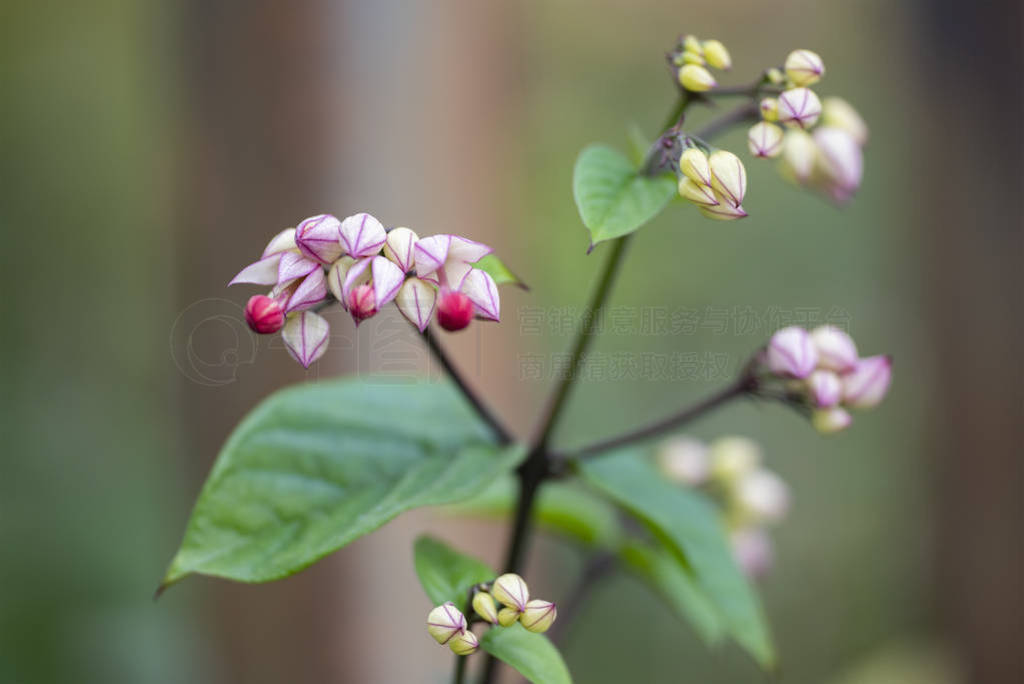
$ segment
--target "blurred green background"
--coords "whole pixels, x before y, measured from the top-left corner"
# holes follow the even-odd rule
[[[479,326],[450,342],[475,383],[527,434],[607,246],[589,255],[570,192],[572,162],[582,145],[600,139],[624,149],[629,124],[653,136],[675,98],[661,56],[681,31],[724,40],[736,67],[723,81],[740,84],[796,47],[816,49],[829,67],[820,91],[854,101],[872,127],[863,188],[853,205],[840,211],[783,183],[770,163],[749,160],[748,220],[710,225],[688,207],[674,206],[635,239],[612,304],[621,323],[594,346],[598,362],[683,352],[708,362],[709,372],[682,383],[645,373],[612,382],[595,373],[576,393],[557,440],[575,445],[659,416],[717,387],[774,328],[791,322],[847,324],[864,352],[895,355],[895,386],[885,404],[836,438],[819,438],[797,417],[773,406],[734,405],[693,427],[700,438],[737,433],[756,438],[794,491],[794,512],[776,535],[778,563],[762,589],[783,657],[779,683],[1023,682],[1022,639],[1021,304],[1021,8],[1019,2],[697,2],[582,0],[514,2],[182,2],[95,0],[87,2],[8,2],[0,11],[0,225],[4,231],[0,515],[0,682],[356,682],[445,681],[450,660],[423,637],[420,622],[428,607],[413,579],[408,541],[425,527],[496,561],[503,528],[412,514],[288,581],[253,588],[193,578],[154,603],[151,594],[179,540],[191,504],[223,438],[248,407],[282,384],[345,372],[423,370],[425,357],[392,314],[356,331],[338,315],[328,356],[306,377],[271,340],[255,340],[239,321],[246,293],[224,285],[281,228],[314,213],[367,211],[425,234],[456,231],[489,242],[533,287],[505,294],[501,326]],[[577,682],[767,682],[735,647],[710,653],[633,581],[616,577],[602,586],[564,645]],[[564,594],[580,564],[575,552],[543,540],[533,549],[531,574]],[[660,336],[644,332],[642,318],[677,311],[700,324]],[[719,143],[738,152],[746,146],[740,129]],[[397,330],[404,347],[379,342]]]

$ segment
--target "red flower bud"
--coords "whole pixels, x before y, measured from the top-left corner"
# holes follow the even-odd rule
[[[437,305],[437,319],[442,328],[448,331],[458,331],[468,326],[474,316],[474,305],[468,296],[460,292],[449,291],[440,295]]]
[[[249,299],[245,309],[245,317],[248,325],[255,332],[261,334],[271,334],[280,330],[283,326],[285,317],[283,309],[279,302],[265,295],[255,295]]]
[[[375,292],[373,286],[367,283],[356,286],[350,291],[347,304],[349,312],[353,317],[357,324],[367,318],[371,317],[377,313]]]

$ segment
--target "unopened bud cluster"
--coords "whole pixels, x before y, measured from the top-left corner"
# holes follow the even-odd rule
[[[229,284],[246,283],[273,287],[268,294],[251,297],[244,312],[250,328],[261,335],[280,331],[290,354],[306,368],[326,352],[329,334],[328,322],[314,311],[335,299],[353,318],[356,324],[377,314],[384,305],[394,300],[400,312],[422,332],[436,315],[439,325],[452,332],[466,327],[474,317],[499,320],[500,304],[496,283],[488,273],[472,266],[491,251],[490,247],[449,233],[420,239],[412,230],[402,227],[387,229],[374,217],[364,212],[340,220],[328,214],[310,217],[273,237],[259,260],[243,269]]]
[[[693,203],[704,216],[716,220],[734,220],[748,216],[741,204],[747,190],[747,174],[742,162],[734,153],[719,149],[707,154],[684,138],[683,148],[678,164],[679,172],[678,191],[681,196]]]
[[[730,70],[732,65],[731,55],[719,40],[701,40],[691,34],[682,37],[674,51],[668,56],[676,70],[678,81],[683,88],[692,92],[705,92],[715,87],[717,82],[707,67],[719,70]]]
[[[518,622],[529,632],[542,633],[549,629],[557,617],[557,609],[554,603],[540,599],[531,599],[528,587],[522,577],[514,573],[507,573],[496,578],[489,586],[485,584],[475,588],[471,603],[474,612],[480,620],[497,627],[509,627]],[[478,640],[469,629],[467,619],[452,603],[448,602],[434,608],[428,616],[428,631],[439,643],[448,645],[457,655],[469,655],[477,650]]]
[[[656,456],[660,470],[670,480],[683,486],[699,488],[713,498],[722,510],[737,564],[749,576],[760,577],[770,569],[773,558],[772,545],[767,529],[782,522],[789,510],[790,500],[789,488],[779,475],[763,466],[762,450],[756,442],[745,437],[723,436],[707,444],[695,438],[680,436],[668,439],[659,445]]]
[[[758,106],[762,120],[748,130],[748,148],[754,156],[764,158],[780,157],[780,170],[785,177],[799,184],[818,190],[837,202],[844,202],[850,199],[861,183],[863,168],[862,148],[867,141],[868,131],[865,122],[850,104],[838,97],[820,99],[811,87],[825,75],[825,67],[819,55],[807,49],[797,49],[787,56],[783,70],[773,69],[766,73],[766,81],[782,88],[778,96],[763,99]]]
[[[888,391],[891,380],[891,357],[884,355],[860,357],[855,342],[848,334],[836,327],[825,325],[809,331],[797,326],[784,327],[773,335],[763,353],[762,361],[770,374],[785,382],[787,389],[812,408],[812,423],[819,432],[826,434],[837,432],[849,426],[853,419],[847,409],[869,409],[880,403]]]

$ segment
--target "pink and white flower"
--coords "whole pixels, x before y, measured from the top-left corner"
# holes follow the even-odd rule
[[[854,369],[842,377],[843,390],[843,404],[853,408],[861,409],[873,407],[880,403],[887,393],[891,382],[891,357],[884,355],[880,355],[860,359]]]
[[[414,252],[414,263],[418,277],[441,287],[446,287],[452,290],[459,290],[464,279],[472,269],[471,265],[493,251],[489,246],[457,236],[448,234],[440,234],[417,240]]]
[[[344,250],[344,253],[356,259],[370,257],[378,254],[385,243],[387,234],[384,227],[379,220],[367,213],[358,213],[344,219],[340,226],[340,244]]]
[[[772,336],[766,351],[766,358],[769,369],[776,375],[800,379],[806,378],[814,369],[818,360],[817,353],[806,330],[797,326],[789,326],[778,331]]]
[[[826,408],[838,405],[842,397],[842,384],[838,375],[832,371],[819,368],[811,373],[806,380],[806,385],[809,397],[813,404],[820,408]]]
[[[356,261],[345,273],[340,300],[358,325],[361,321],[376,314],[383,305],[395,298],[404,281],[404,274],[399,267],[385,257],[375,256]]]
[[[836,202],[842,203],[850,200],[860,185],[863,177],[863,155],[861,147],[850,133],[842,129],[829,126],[821,126],[814,131],[813,138],[817,149],[816,162],[816,169],[819,173],[821,189]]]
[[[299,223],[295,230],[295,242],[300,252],[306,257],[324,265],[329,265],[341,256],[343,252],[343,248],[340,242],[340,234],[341,222],[331,214],[322,214],[305,219]]]
[[[327,349],[329,337],[329,326],[326,320],[314,312],[308,311],[303,311],[289,316],[282,330],[282,338],[290,355],[306,368],[323,356]]]

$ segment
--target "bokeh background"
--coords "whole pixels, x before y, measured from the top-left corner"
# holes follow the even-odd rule
[[[448,339],[471,379],[526,435],[607,248],[589,255],[570,192],[571,165],[583,144],[600,139],[624,149],[629,124],[653,136],[674,98],[661,55],[681,31],[722,39],[732,51],[736,84],[800,46],[820,51],[830,71],[819,92],[844,95],[860,108],[872,127],[864,187],[854,204],[840,211],[781,182],[770,163],[750,161],[749,220],[710,225],[689,208],[673,207],[636,239],[612,303],[618,322],[595,346],[595,364],[683,353],[695,360],[693,377],[674,381],[650,372],[587,376],[556,438],[562,444],[581,443],[661,414],[713,389],[779,324],[829,320],[849,327],[865,352],[895,355],[895,386],[886,403],[839,437],[824,439],[783,408],[735,404],[693,427],[695,436],[739,434],[755,437],[795,491],[794,513],[776,535],[778,566],[762,587],[784,663],[775,681],[796,684],[1022,682],[1022,372],[1022,8],[1020,2],[885,1],[673,2],[658,0],[236,2],[125,0],[15,2],[0,6],[0,277],[3,281],[0,395],[0,682],[446,682],[451,659],[421,632],[427,605],[412,574],[410,540],[425,528],[497,562],[505,529],[483,522],[455,522],[429,512],[408,515],[289,580],[257,587],[191,578],[154,603],[150,597],[178,542],[198,487],[231,427],[258,398],[287,383],[350,372],[436,372],[394,314],[355,329],[337,313],[329,355],[306,375],[274,341],[253,338],[239,321],[246,293],[224,285],[280,229],[314,213],[367,211],[425,234],[456,231],[489,242],[534,288],[504,294],[504,321]],[[565,640],[565,654],[579,682],[766,682],[736,647],[710,653],[634,581],[617,576],[603,584]],[[563,597],[581,564],[576,551],[542,539],[531,555],[530,582]],[[660,310],[696,323],[656,336],[642,322]],[[743,149],[742,130],[721,145]]]

